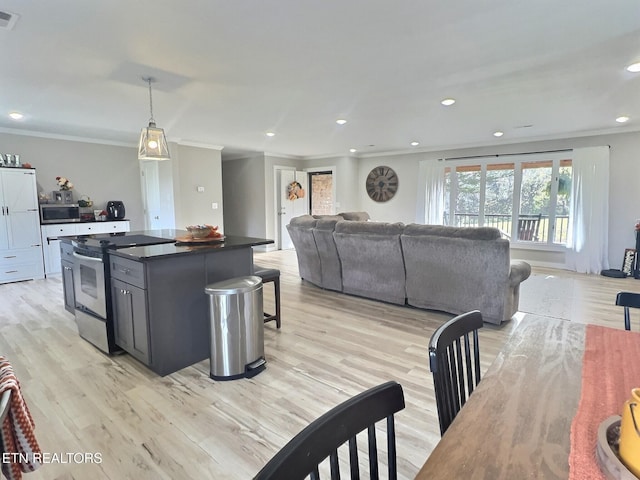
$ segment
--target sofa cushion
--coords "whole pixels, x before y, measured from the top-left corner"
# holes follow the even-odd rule
[[[321,264],[321,284],[322,288],[338,291],[342,291],[343,287],[342,282],[341,262],[336,247],[333,235],[336,223],[344,222],[341,216],[339,219],[327,218],[322,218],[317,221],[316,227],[312,229],[316,244]]]
[[[364,212],[344,212],[338,213],[338,216],[341,216],[344,220],[353,221],[365,221],[370,220],[370,217],[368,213],[363,211]]]
[[[288,231],[296,252],[298,263],[299,273],[302,278],[316,285],[321,285],[321,267],[320,260],[313,233],[313,229],[318,221],[310,215],[305,215],[298,217],[294,217],[286,227]]]
[[[297,227],[306,228],[313,228],[316,224],[317,220],[313,216],[309,215],[304,215],[300,216],[291,218],[289,225]]]
[[[381,235],[401,235],[405,227],[403,223],[370,222],[364,221],[347,221],[343,222],[338,222],[335,227],[335,233],[348,234],[358,234]]]
[[[409,224],[404,230],[403,234],[407,236],[414,236],[427,235],[440,236],[454,238],[462,238],[474,240],[494,240],[502,237],[499,229],[492,227],[458,227],[438,225],[431,225]]]
[[[474,240],[466,238],[429,235],[416,236],[402,235],[401,239],[406,272],[406,282],[407,300],[409,304],[421,308],[435,309],[457,314],[476,309],[481,311],[485,321],[498,324],[512,316],[514,312],[505,312],[505,301],[509,298],[510,278],[509,242],[502,239],[488,241]]]
[[[383,223],[343,221],[335,224],[334,237],[342,268],[343,292],[351,294],[398,304],[404,304],[406,296],[405,285],[405,273],[400,238],[404,225],[400,223],[391,224]]]
[[[313,215],[313,219],[314,218],[318,220],[331,220],[340,221],[345,219],[341,215],[337,215]]]

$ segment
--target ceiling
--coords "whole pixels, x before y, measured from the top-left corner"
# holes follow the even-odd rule
[[[156,76],[153,88],[154,117],[172,142],[302,157],[349,154],[351,147],[364,154],[486,145],[640,129],[640,73],[627,73],[625,66],[640,60],[640,2],[633,0],[447,0],[190,0],[127,0],[31,2],[3,0],[0,10],[20,15],[12,29],[0,29],[0,131],[44,133],[135,145],[149,118],[148,87],[141,77]],[[20,121],[11,120],[6,114],[16,109],[26,116]],[[448,96],[457,100],[450,108],[439,103]],[[623,114],[631,118],[625,125],[614,120]],[[505,132],[501,139],[491,135],[497,130]],[[335,124],[339,117],[348,121],[344,126]]]

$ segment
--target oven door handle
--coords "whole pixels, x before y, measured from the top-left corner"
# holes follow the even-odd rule
[[[88,257],[83,255],[81,255],[75,252],[73,252],[73,256],[78,259],[91,261],[99,263],[103,263],[103,259],[101,258]]]

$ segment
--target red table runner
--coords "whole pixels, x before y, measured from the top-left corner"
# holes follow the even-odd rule
[[[621,414],[623,404],[630,396],[632,388],[640,387],[640,333],[591,325],[586,327],[585,350],[583,361],[581,395],[577,412],[571,425],[571,447],[569,459],[570,472],[569,479],[574,480],[606,480],[597,463],[595,454],[598,428],[601,422],[612,415]]]

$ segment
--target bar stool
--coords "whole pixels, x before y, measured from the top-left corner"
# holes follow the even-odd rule
[[[640,308],[640,293],[624,292],[618,292],[616,299],[616,305],[624,307],[624,316],[625,330],[631,330],[630,319],[630,313],[629,308]]]
[[[260,266],[261,265],[254,265],[254,275],[260,277],[262,280],[263,284],[271,282],[274,282],[275,304],[276,314],[270,314],[264,311],[264,323],[274,320],[276,321],[276,326],[279,330],[281,323],[280,289],[280,271],[277,269],[272,269]]]

